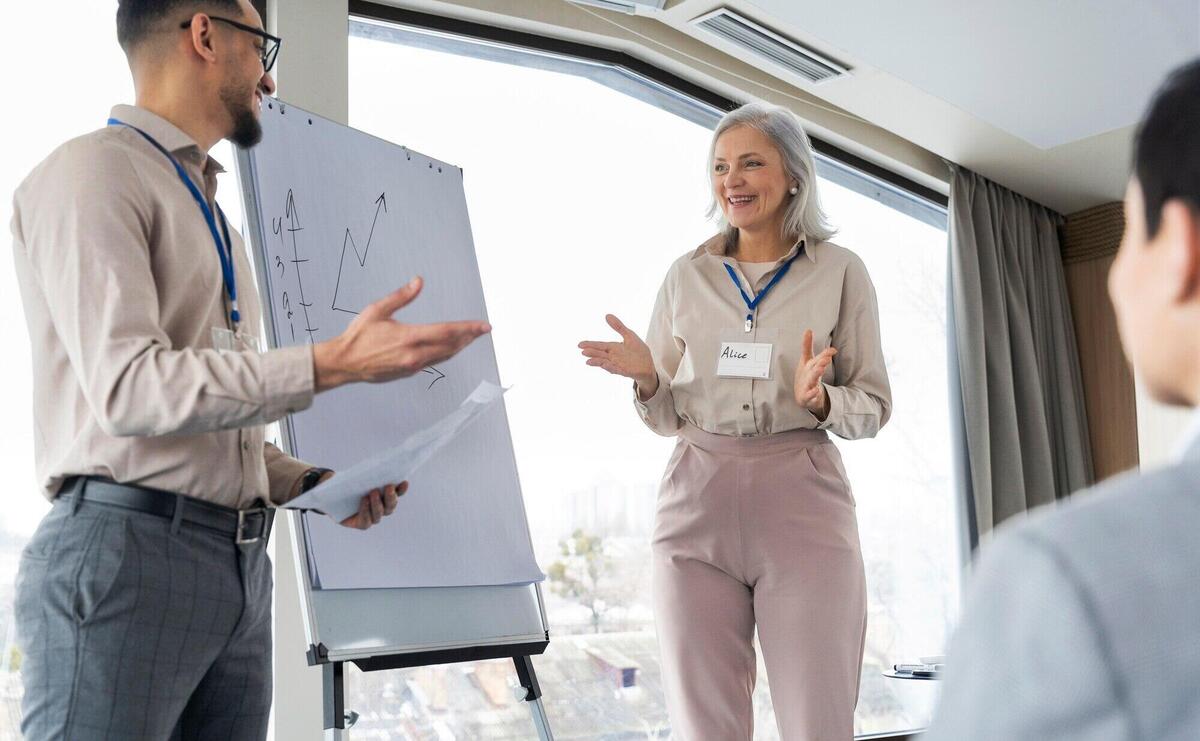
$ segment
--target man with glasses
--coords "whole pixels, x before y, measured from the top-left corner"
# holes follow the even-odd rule
[[[260,140],[259,105],[276,88],[269,72],[280,46],[247,0],[121,0],[117,13],[118,38],[135,79],[136,105],[114,107],[106,127],[66,143],[35,168],[14,195],[13,235],[16,271],[33,348],[36,470],[46,495],[54,504],[22,555],[14,605],[24,684],[22,731],[26,739],[260,739],[265,736],[271,697],[271,569],[265,550],[273,509],[332,473],[289,457],[264,440],[264,425],[310,405],[315,394],[350,382],[389,382],[445,360],[491,328],[481,320],[416,326],[391,319],[422,290],[419,278],[364,310],[341,336],[318,344],[259,352],[261,310],[244,246],[215,203],[216,176],[222,167],[206,153],[222,137],[248,148]],[[404,483],[368,492],[344,526],[366,529],[394,510]]]

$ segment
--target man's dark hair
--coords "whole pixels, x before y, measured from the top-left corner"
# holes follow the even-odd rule
[[[117,36],[119,44],[128,53],[153,34],[169,27],[173,28],[187,20],[197,11],[217,11],[237,17],[241,9],[237,0],[120,0],[116,16]]]
[[[1200,59],[1196,59],[1173,71],[1156,93],[1135,137],[1134,172],[1143,194],[1148,233],[1151,237],[1157,233],[1160,225],[1162,208],[1167,201],[1178,198],[1188,204],[1196,214],[1200,214]]]

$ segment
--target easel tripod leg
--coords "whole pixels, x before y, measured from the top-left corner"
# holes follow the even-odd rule
[[[532,718],[540,741],[552,741],[553,737],[548,722],[541,696],[541,691],[529,656],[514,657],[514,661],[521,686],[526,690],[524,700],[529,703]]]
[[[345,727],[344,681],[344,666],[342,662],[334,662],[322,664],[323,679],[323,724],[325,741],[348,741],[348,734]]]

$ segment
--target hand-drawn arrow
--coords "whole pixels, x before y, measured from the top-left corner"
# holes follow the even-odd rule
[[[350,228],[346,228],[337,279],[335,283],[335,290],[331,309],[354,314],[359,312],[341,308],[337,304],[338,292],[343,269],[347,245],[353,249],[358,263],[360,267],[365,267],[365,262],[372,242],[373,234],[378,218],[381,209],[387,213],[386,194],[384,191],[375,201],[377,207],[364,249],[360,254]]]
[[[294,195],[293,191],[289,189],[286,199],[285,212],[285,216],[291,220],[291,226],[293,229],[301,227],[294,201]]]
[[[349,227],[346,230],[346,238],[355,251],[360,267],[364,266],[371,242],[375,226],[377,222],[380,210],[387,211],[386,197],[386,193],[382,193],[375,201],[377,206],[376,210],[369,233],[366,245],[360,256]]]
[[[438,381],[442,380],[446,376],[442,372],[435,367],[430,367],[422,370],[422,373],[433,374],[437,377],[431,382],[427,388],[427,390],[431,389]]]
[[[289,189],[286,199],[285,208],[285,215],[289,222],[287,230],[292,242],[293,259],[291,261],[296,267],[296,279],[299,290],[299,304],[303,311],[305,322],[305,331],[309,336],[310,343],[315,342],[315,333],[320,329],[313,326],[307,310],[313,303],[306,301],[301,274],[301,264],[308,262],[307,258],[300,259],[296,234],[303,230],[295,203],[293,190]]]

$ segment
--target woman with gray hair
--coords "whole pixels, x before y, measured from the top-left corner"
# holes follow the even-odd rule
[[[679,437],[660,488],[653,539],[653,587],[666,697],[675,739],[747,741],[753,736],[754,632],[757,626],[781,738],[829,741],[851,740],[866,626],[866,586],[853,497],[837,448],[829,441],[827,431],[849,440],[873,436],[889,418],[890,389],[881,347],[876,295],[864,265],[855,254],[828,241],[833,232],[822,215],[809,141],[795,115],[778,106],[751,104],[725,115],[715,130],[709,156],[714,214],[720,212],[722,232],[677,260],[669,270],[657,298],[646,343],[613,315],[606,317],[621,341],[579,343],[588,364],[635,380],[635,408],[653,432]]]

